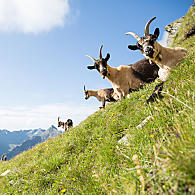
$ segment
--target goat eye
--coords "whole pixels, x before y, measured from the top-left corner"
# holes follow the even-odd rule
[[[97,63],[95,66],[95,67],[99,72],[100,67]]]
[[[137,42],[137,47],[140,49],[142,49],[142,45],[138,43]]]

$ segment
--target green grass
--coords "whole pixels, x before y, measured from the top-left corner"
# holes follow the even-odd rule
[[[0,173],[9,169],[12,171],[4,177],[0,177],[0,194],[101,194],[195,194],[195,145],[194,114],[193,112],[194,106],[195,36],[191,37],[186,40],[180,41],[187,24],[185,21],[191,21],[191,16],[190,14],[185,17],[184,22],[174,41],[174,45],[184,47],[189,51],[188,55],[172,72],[164,87],[164,98],[150,105],[144,104],[155,87],[156,83],[151,84],[138,91],[133,93],[127,98],[121,102],[111,103],[104,109],[98,111],[89,117],[78,126],[70,130],[64,134],[40,144],[36,146],[32,149],[17,156],[13,159],[7,162],[0,162]],[[118,140],[127,133],[131,134],[128,146],[118,144]],[[153,118],[147,122],[141,130],[135,127],[149,115]]]

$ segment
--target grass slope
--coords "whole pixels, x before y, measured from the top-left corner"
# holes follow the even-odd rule
[[[12,171],[5,176],[0,178],[1,194],[82,194],[133,194],[137,193],[146,194],[195,194],[195,131],[193,127],[194,89],[195,39],[194,35],[185,40],[182,39],[190,24],[195,24],[194,17],[194,8],[184,17],[184,22],[174,41],[175,46],[181,46],[186,48],[189,52],[188,56],[173,71],[164,87],[164,98],[150,105],[145,104],[146,100],[152,92],[156,83],[148,85],[143,89],[137,92],[132,93],[129,98],[116,103],[110,103],[105,110],[100,110],[89,117],[78,126],[72,129],[64,134],[40,144],[30,150],[19,155],[10,161],[0,163],[0,174],[9,169]],[[118,144],[118,140],[127,133],[130,133],[130,144],[126,146]],[[149,115],[152,115],[152,119],[140,130],[135,127]]]

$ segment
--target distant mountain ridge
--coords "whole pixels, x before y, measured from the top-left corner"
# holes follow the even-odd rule
[[[1,157],[3,153],[6,153],[8,158],[8,160],[12,158],[18,154],[31,148],[37,144],[42,142],[52,137],[54,137],[62,133],[61,131],[57,131],[59,130],[54,126],[52,125],[51,127],[46,130],[42,129],[41,128],[32,130],[33,129],[28,130],[24,130],[16,131],[11,132],[7,130],[0,130],[0,155]]]

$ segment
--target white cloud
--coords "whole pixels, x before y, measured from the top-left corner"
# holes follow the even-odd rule
[[[168,32],[164,31],[162,37],[162,39],[158,41],[161,45],[166,47],[167,46]]]
[[[77,125],[88,116],[96,111],[98,107],[96,106],[84,105],[73,105],[61,103],[57,103],[59,104],[53,104],[43,105],[32,107],[17,107],[2,109],[1,107],[0,112],[0,129],[17,130],[23,129],[23,130],[27,129],[31,129],[42,128],[46,129],[50,126],[53,125],[57,127],[57,117],[60,116],[62,120],[62,121],[66,120],[69,118],[73,119],[74,126]]]
[[[63,26],[66,21],[67,21],[67,17],[70,11],[69,3],[68,0],[0,0],[0,31],[17,31],[27,33],[38,33],[44,31],[48,31],[54,27],[59,26]]]

